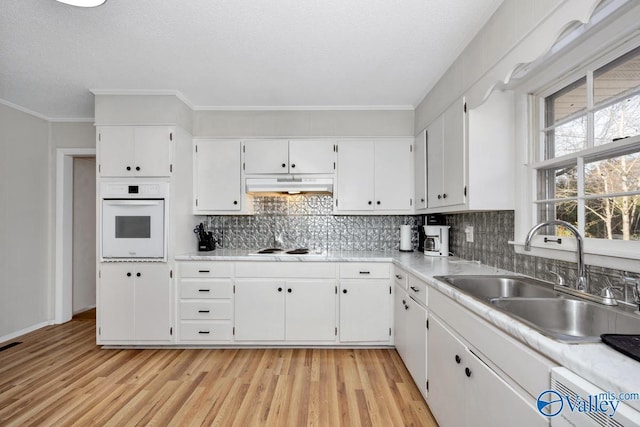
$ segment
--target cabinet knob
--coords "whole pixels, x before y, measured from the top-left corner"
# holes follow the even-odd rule
[[[282,168],[286,168],[286,164],[284,163],[281,164]]]
[[[421,198],[421,203],[424,203],[425,201],[425,199],[423,198]]]
[[[295,164],[291,164],[291,168],[295,168],[297,166]]]
[[[447,198],[447,194],[445,192],[443,195],[443,199],[446,199]]]
[[[278,287],[277,291],[278,289],[278,292],[282,292],[282,287]]]
[[[131,169],[130,165],[129,167],[128,165],[126,168],[127,171],[130,171]]]
[[[376,204],[379,205],[381,204],[381,201],[377,201]]]
[[[137,166],[136,165],[136,169],[135,167],[136,171],[140,171],[141,169],[141,167]]]
[[[410,289],[415,292],[418,293],[421,291],[417,288],[413,286],[411,286]]]
[[[465,367],[465,373],[467,377],[470,377],[472,375],[472,371],[467,367],[466,369]]]
[[[459,355],[455,355],[455,360],[457,364],[460,364],[461,363],[461,359]]]
[[[372,201],[368,201],[368,205],[372,205]]]
[[[442,199],[442,195],[438,194],[437,197],[438,199]]]
[[[136,275],[137,277],[141,277],[141,273],[139,271]]]
[[[406,305],[404,306],[405,310],[408,310],[410,308],[408,307],[410,306]]]
[[[343,293],[346,294],[347,294],[347,289],[343,289]]]
[[[234,205],[237,205],[238,203],[237,199],[236,201],[235,199],[233,202]]]
[[[397,274],[395,276],[398,280],[402,280],[402,276]]]
[[[406,305],[406,300],[403,299],[402,302],[403,305]]]
[[[288,293],[292,293],[292,289],[290,288],[288,288],[287,291]]]
[[[132,273],[128,272],[127,275],[127,277],[131,277]]]

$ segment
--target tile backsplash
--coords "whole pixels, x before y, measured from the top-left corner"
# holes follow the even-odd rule
[[[404,224],[414,225],[424,223],[421,215],[399,215],[395,216],[381,215],[333,215],[333,198],[329,195],[268,195],[250,197],[252,215],[218,216],[207,216],[206,223],[222,243],[222,247],[237,249],[255,249],[274,246],[274,238],[279,235],[285,247],[307,247],[311,249],[342,251],[364,250],[393,251],[399,250],[400,226]],[[514,240],[514,211],[486,211],[445,215],[447,225],[450,225],[450,250],[455,256],[465,259],[479,261],[484,264],[553,282],[556,278],[551,272],[560,273],[568,284],[576,281],[577,263],[517,254],[508,242]],[[620,285],[620,278],[624,274],[640,277],[637,273],[630,274],[617,270],[592,266],[586,266],[593,293],[599,293],[601,289],[610,284]],[[465,226],[474,226],[474,243],[466,242]],[[414,230],[412,241],[415,250],[418,245],[417,230]],[[619,298],[623,299],[622,293],[617,290]]]
[[[351,250],[371,250],[390,251],[399,249],[400,225],[406,224],[413,225],[416,219],[413,215],[379,216],[333,215],[333,198],[329,195],[276,195],[272,196],[254,196],[250,199],[253,215],[221,216],[207,216],[208,227],[221,239],[223,248],[254,249],[274,246],[275,235],[281,235],[285,247],[306,247],[313,249],[350,251]],[[413,237],[417,246],[417,236]]]

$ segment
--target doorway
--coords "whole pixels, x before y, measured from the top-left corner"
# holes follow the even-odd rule
[[[53,320],[56,324],[67,322],[71,319],[75,311],[81,311],[95,304],[95,252],[96,208],[95,163],[96,149],[57,149],[56,176],[56,207],[55,274]],[[81,253],[91,244],[92,248],[89,254]],[[74,286],[74,275],[77,276],[75,281],[78,286]],[[93,161],[92,172],[88,171]],[[76,228],[76,237],[74,240],[74,228]],[[76,179],[82,181],[75,185]],[[86,177],[91,172],[92,178]],[[74,197],[76,190],[78,198]],[[81,160],[87,159],[88,163]]]

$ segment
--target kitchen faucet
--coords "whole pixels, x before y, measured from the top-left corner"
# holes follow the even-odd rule
[[[565,221],[559,220],[548,220],[540,223],[534,226],[527,234],[524,247],[525,251],[531,251],[531,241],[533,237],[540,228],[551,225],[560,225],[566,228],[573,233],[576,239],[577,243],[578,269],[578,275],[576,285],[576,290],[587,293],[589,289],[584,260],[584,250],[583,239],[578,230],[571,224]]]

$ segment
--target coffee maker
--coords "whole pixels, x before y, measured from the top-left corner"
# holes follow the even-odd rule
[[[449,230],[450,226],[444,225],[424,225],[424,232],[425,236],[424,245],[424,252],[425,256],[436,256],[447,257],[449,254]]]

